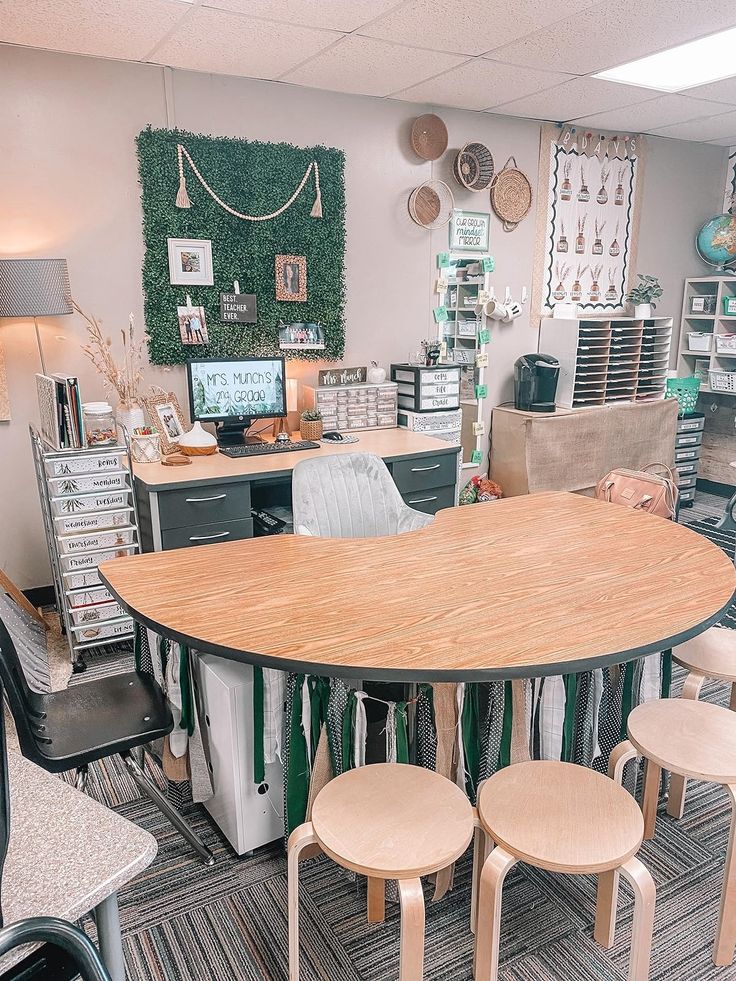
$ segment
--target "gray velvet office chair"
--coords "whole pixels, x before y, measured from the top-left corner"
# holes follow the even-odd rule
[[[416,511],[405,504],[383,460],[375,454],[356,452],[308,459],[297,464],[293,471],[292,496],[295,533],[315,536],[349,538],[394,535],[419,529],[433,522],[433,516]]]

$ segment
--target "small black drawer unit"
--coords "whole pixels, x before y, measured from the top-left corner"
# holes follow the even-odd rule
[[[416,412],[430,412],[440,410],[457,410],[460,404],[460,385],[461,367],[457,365],[440,365],[428,367],[405,364],[391,364],[391,380],[398,383],[398,407]]]
[[[693,504],[696,492],[696,485],[705,419],[705,414],[697,412],[686,414],[678,420],[677,431],[675,442],[675,468],[678,478],[680,507],[689,507]]]
[[[390,464],[391,475],[405,503],[414,509],[433,514],[442,509],[454,506],[458,465],[458,452],[449,452],[429,456],[398,460]]]

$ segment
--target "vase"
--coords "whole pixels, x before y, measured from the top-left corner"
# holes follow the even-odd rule
[[[115,417],[119,440],[124,443],[126,431],[129,436],[133,434],[134,430],[145,426],[145,415],[142,407],[136,400],[128,403],[119,403],[115,411]]]
[[[314,441],[321,439],[323,432],[323,420],[304,420],[303,417],[300,421],[300,433],[303,440]]]
[[[191,456],[211,455],[217,451],[217,440],[213,435],[203,429],[200,421],[195,421],[191,430],[179,437],[178,444],[180,450],[184,455]]]
[[[558,241],[557,247],[557,251],[561,253],[568,253],[568,241],[565,235],[561,235]]]
[[[652,315],[652,309],[651,304],[646,303],[634,304],[634,317],[637,319],[650,319]]]

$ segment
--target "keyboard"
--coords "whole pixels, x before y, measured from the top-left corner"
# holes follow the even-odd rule
[[[298,441],[294,440],[287,443],[258,443],[221,447],[219,452],[231,458],[248,457],[258,455],[273,454],[303,450],[320,449],[320,444],[316,442],[303,440]]]

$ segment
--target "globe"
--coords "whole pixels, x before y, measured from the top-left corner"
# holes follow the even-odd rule
[[[696,237],[696,249],[700,257],[707,263],[715,267],[717,271],[723,271],[726,266],[736,263],[736,215],[722,214],[711,218],[702,227]]]

